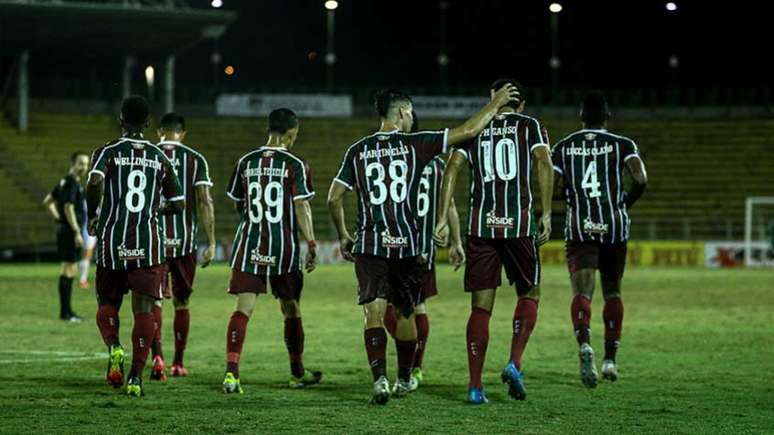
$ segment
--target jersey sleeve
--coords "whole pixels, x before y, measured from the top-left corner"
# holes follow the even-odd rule
[[[109,152],[107,147],[103,146],[94,151],[91,158],[92,164],[91,169],[89,173],[89,179],[92,174],[96,174],[100,175],[104,178],[106,177],[107,167],[108,162],[109,158],[108,156]]]
[[[213,186],[210,176],[209,167],[207,162],[203,155],[197,154],[195,158],[196,160],[196,172],[194,178],[194,186],[204,185],[209,186]]]
[[[454,148],[454,152],[459,153],[464,156],[466,160],[470,160],[470,155],[471,157],[472,150],[476,143],[476,139],[466,142],[460,146]]]
[[[638,148],[635,142],[631,140],[627,140],[621,143],[621,156],[624,162],[625,162],[632,158],[637,158],[642,159],[639,152]]]
[[[183,200],[186,198],[183,194],[182,186],[174,168],[168,158],[163,153],[159,153],[162,157],[162,177],[161,181],[162,189],[162,195],[166,201],[173,202]]]
[[[555,171],[561,175],[564,175],[564,168],[562,154],[562,146],[560,142],[554,146],[551,152],[551,158],[553,167]]]
[[[295,178],[292,183],[291,189],[292,200],[301,200],[313,198],[315,194],[312,183],[312,176],[307,162],[304,161],[301,165],[300,163]]]
[[[228,190],[226,192],[227,196],[233,200],[239,202],[244,201],[244,189],[242,181],[243,166],[243,162],[244,161],[240,160],[235,167],[230,179],[229,184]]]
[[[548,148],[550,151],[550,144],[548,136],[547,131],[543,125],[538,120],[534,120],[534,122],[530,126],[528,133],[528,138],[530,150],[532,153],[537,148],[542,146]]]
[[[71,177],[67,177],[59,192],[59,200],[63,205],[69,203],[75,205],[78,201],[78,188],[77,181]]]
[[[406,137],[410,138],[410,144],[414,147],[418,162],[417,167],[424,167],[435,156],[445,153],[448,148],[448,129],[436,131],[425,131],[407,134]]]
[[[354,166],[355,164],[352,157],[353,155],[354,145],[346,152],[336,176],[334,178],[334,182],[337,182],[345,186],[348,190],[352,190],[356,182],[355,175],[355,170]]]

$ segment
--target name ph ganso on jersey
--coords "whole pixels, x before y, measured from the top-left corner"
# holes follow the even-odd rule
[[[289,173],[288,169],[268,167],[258,167],[254,168],[249,168],[244,170],[244,176],[248,177],[255,176],[263,176],[278,177],[287,178]]]
[[[386,248],[403,248],[409,246],[409,242],[408,237],[404,236],[394,236],[390,234],[386,231],[381,232],[382,246]]]
[[[397,147],[368,150],[360,152],[359,157],[360,160],[387,157],[391,157],[395,156],[408,154],[409,152],[407,146],[402,145]]]
[[[584,232],[591,234],[604,234],[608,232],[608,224],[602,223],[596,223],[592,221],[590,217],[587,217],[584,221]]]
[[[498,229],[507,228],[511,229],[514,228],[514,218],[512,217],[496,216],[494,209],[486,214],[486,226],[490,228],[496,228]]]
[[[518,128],[515,124],[514,126],[496,127],[489,128],[485,128],[480,134],[483,136],[502,136],[510,134],[518,134]]]
[[[257,247],[251,251],[250,262],[259,266],[276,266],[277,260],[276,262],[277,257],[270,255],[264,255],[259,252],[259,248]]]
[[[161,170],[161,161],[153,159],[149,159],[145,157],[114,157],[113,160],[115,165],[120,166],[135,166],[150,167],[156,170]]]
[[[123,245],[117,246],[119,260],[126,261],[137,260],[141,260],[146,258],[145,249],[143,248],[132,249],[128,249]]]
[[[567,147],[565,150],[565,154],[569,156],[594,156],[606,154],[613,152],[613,145],[606,145],[601,147],[586,148],[578,147]]]

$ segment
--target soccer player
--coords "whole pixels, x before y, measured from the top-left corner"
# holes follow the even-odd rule
[[[235,201],[241,220],[236,232],[231,259],[232,272],[228,292],[236,297],[236,308],[229,321],[227,332],[227,363],[223,388],[225,393],[242,393],[239,371],[239,362],[246,333],[247,324],[256,304],[258,294],[266,293],[268,282],[284,316],[284,339],[289,356],[291,373],[289,383],[290,388],[301,388],[321,382],[322,372],[305,369],[303,361],[304,333],[299,302],[303,287],[303,274],[300,269],[301,251],[298,235],[299,228],[307,242],[308,249],[304,263],[307,273],[313,272],[317,264],[316,247],[310,201],[314,196],[311,174],[307,162],[289,151],[294,145],[299,129],[299,122],[293,110],[282,108],[271,111],[268,121],[268,139],[265,145],[242,156],[237,163],[229,184],[227,195]]]
[[[107,374],[108,383],[116,388],[123,386],[124,373],[123,369],[124,351],[119,340],[119,312],[125,292],[132,291],[132,310],[134,314],[132,364],[126,387],[127,394],[136,397],[144,395],[141,377],[154,335],[155,325],[152,311],[155,301],[162,298],[165,269],[165,250],[158,216],[183,212],[185,205],[185,197],[172,165],[161,149],[144,139],[143,131],[149,124],[149,106],[141,96],[130,96],[122,102],[120,120],[123,135],[94,151],[87,189],[87,201],[90,233],[98,237],[97,252],[96,290],[98,302],[97,325],[110,353]]]
[[[213,258],[216,246],[214,228],[214,210],[210,190],[213,184],[210,179],[208,163],[202,154],[182,143],[186,135],[185,118],[177,113],[168,113],[162,117],[157,133],[160,141],[157,145],[166,155],[175,169],[181,183],[187,206],[183,214],[164,216],[163,223],[166,251],[166,266],[168,270],[164,280],[164,296],[168,298],[172,296],[175,309],[173,328],[175,344],[175,353],[170,373],[173,377],[187,376],[188,372],[182,363],[190,324],[189,299],[192,292],[197,260],[197,248],[196,237],[200,219],[209,244],[202,254],[202,267],[207,267]],[[156,330],[151,349],[153,359],[152,380],[166,380],[166,372],[161,343],[162,309],[162,300],[157,300],[153,310],[156,326]]]
[[[86,153],[76,152],[71,155],[71,167],[67,175],[61,179],[44,199],[43,203],[49,213],[57,223],[57,251],[60,261],[60,272],[58,289],[60,302],[60,319],[72,322],[79,322],[83,320],[71,309],[72,282],[76,273],[84,241],[81,232],[81,224],[85,219],[85,214],[82,205],[85,197],[83,188],[80,183],[81,178],[85,175],[89,167],[89,157]]]
[[[386,337],[383,321],[388,302],[395,306],[397,321],[395,333],[398,358],[398,377],[392,393],[401,397],[411,390],[410,375],[414,363],[417,341],[415,306],[420,296],[422,268],[414,201],[409,194],[419,182],[423,168],[436,156],[446,152],[448,144],[455,145],[471,139],[486,125],[503,105],[516,96],[516,91],[507,85],[497,93],[489,104],[458,128],[410,133],[412,122],[412,102],[408,95],[393,89],[378,92],[375,101],[376,110],[382,121],[378,131],[357,141],[347,149],[339,170],[330,187],[328,199],[329,210],[338,234],[341,252],[345,259],[354,261],[358,285],[358,303],[363,306],[365,319],[365,346],[374,381],[371,403],[387,404],[391,393],[386,371]],[[357,189],[358,203],[358,223],[356,238],[352,238],[346,228],[343,201],[345,192]]]
[[[442,240],[434,240],[434,234],[441,181],[446,164],[442,158],[436,156],[423,169],[416,191],[411,193],[415,203],[419,236],[418,244],[424,267],[420,279],[421,289],[415,310],[415,322],[417,333],[417,346],[410,379],[411,391],[415,390],[423,380],[423,361],[430,329],[426,300],[437,295],[435,260],[437,247],[449,245],[449,257],[456,270],[464,261],[464,251],[462,247],[458,214],[453,202],[449,211],[450,215],[449,225],[450,231]],[[394,305],[388,304],[385,314],[384,325],[390,335],[395,339],[396,335],[397,320]],[[419,123],[416,113],[413,113],[412,133],[419,131]]]
[[[481,380],[489,336],[489,323],[495,299],[495,289],[501,285],[501,270],[503,265],[510,284],[515,286],[518,300],[513,317],[513,333],[509,360],[501,374],[502,381],[508,384],[510,396],[523,401],[526,397],[522,371],[522,356],[537,319],[539,295],[540,263],[537,247],[549,239],[551,228],[551,201],[553,190],[553,176],[548,138],[545,130],[538,120],[523,114],[526,100],[522,97],[505,105],[472,142],[452,154],[443,180],[437,233],[445,228],[450,204],[458,173],[467,161],[470,168],[470,211],[464,284],[465,291],[472,294],[472,309],[467,326],[467,348],[470,379],[468,387],[468,402],[472,404],[488,403]],[[533,202],[531,180],[533,166],[537,168],[542,216],[538,222],[533,215]],[[498,79],[489,89],[493,98],[499,90],[507,86],[514,86],[523,97],[523,88],[513,79]]]
[[[594,360],[594,352],[590,344],[591,300],[594,292],[596,271],[599,270],[604,300],[603,316],[605,332],[605,354],[602,366],[602,376],[614,382],[618,376],[615,358],[621,335],[623,315],[623,306],[621,298],[621,281],[624,272],[630,225],[628,211],[644,192],[647,182],[645,166],[634,141],[605,130],[609,114],[607,102],[600,92],[592,92],[585,96],[581,110],[583,129],[572,134],[557,143],[552,150],[553,165],[557,175],[557,185],[563,184],[567,207],[565,228],[566,252],[571,285],[574,296],[571,305],[571,318],[579,347],[580,375],[582,383],[591,389],[597,385],[598,375]],[[630,174],[633,183],[627,192],[624,187],[624,170]]]

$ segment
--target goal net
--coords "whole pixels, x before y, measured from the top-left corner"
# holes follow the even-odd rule
[[[746,200],[745,215],[745,227],[744,258],[745,266],[750,267],[774,267],[774,197],[748,197]]]

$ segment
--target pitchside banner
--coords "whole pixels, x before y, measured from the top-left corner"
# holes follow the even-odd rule
[[[463,97],[441,96],[412,96],[413,106],[420,119],[425,118],[459,118],[464,119],[469,117],[476,113],[485,105],[489,102],[489,97]]]
[[[704,265],[704,243],[687,241],[629,241],[627,249],[627,266],[682,266],[699,267]],[[552,241],[540,248],[541,261],[545,264],[566,264],[566,257],[563,241]]]
[[[216,114],[222,116],[232,116],[253,117],[266,116],[274,109],[284,107],[293,110],[300,117],[351,117],[353,113],[352,97],[348,95],[310,94],[220,94],[216,101]]]
[[[745,243],[741,241],[711,241],[705,243],[705,250],[704,259],[706,267],[711,268],[722,268],[743,267],[745,263]],[[751,255],[756,264],[760,264],[768,266],[774,266],[774,250],[769,243],[763,242],[755,242],[751,244]]]

